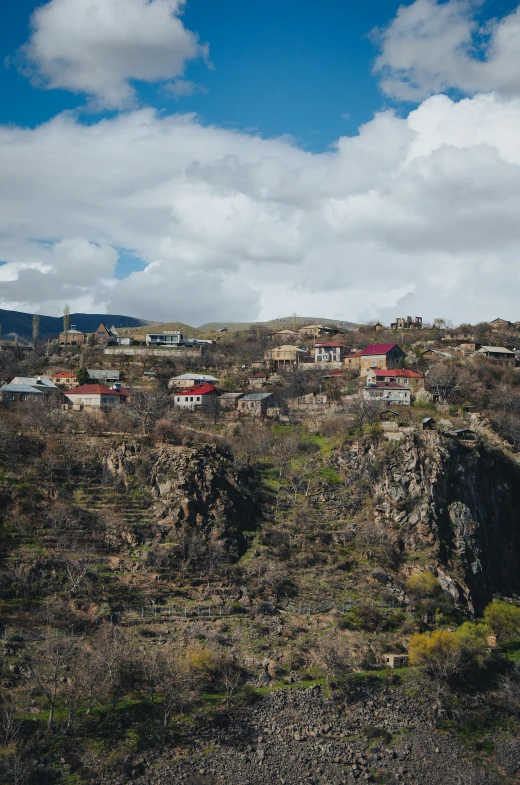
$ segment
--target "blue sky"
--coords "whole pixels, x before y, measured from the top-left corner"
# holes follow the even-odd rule
[[[517,0],[372,0],[363,4],[344,0],[262,0],[49,0],[0,3],[0,306],[59,314],[67,301],[74,310],[125,312],[147,318],[187,320],[269,318],[295,312],[357,320],[392,317],[402,310],[459,321],[503,316],[515,320],[520,283],[516,260],[520,249],[520,160],[517,141],[520,131],[520,12]]]
[[[371,30],[386,26],[393,18],[401,3],[391,0],[370,0],[361,4],[350,0],[265,0],[258,2],[239,0],[188,0],[184,15],[185,26],[198,33],[201,41],[209,43],[212,68],[199,61],[187,64],[186,77],[208,90],[175,100],[158,87],[140,84],[141,101],[169,113],[182,111],[197,112],[204,122],[241,129],[254,129],[266,137],[290,134],[298,144],[312,150],[323,150],[342,135],[355,133],[360,124],[369,121],[378,109],[399,104],[382,94],[371,71],[377,50],[370,38]],[[12,64],[17,52],[27,40],[29,21],[34,8],[44,4],[33,0],[0,3],[0,51],[8,67],[0,68],[0,122],[34,126],[46,121],[61,111],[84,106],[84,98],[63,90],[40,90]],[[482,21],[511,12],[518,4],[513,0],[489,0],[481,6],[478,16]],[[98,120],[98,115],[86,115],[86,122]]]

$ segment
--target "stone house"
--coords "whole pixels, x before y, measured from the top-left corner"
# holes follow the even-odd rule
[[[183,390],[176,390],[173,396],[175,406],[185,410],[194,411],[200,410],[209,412],[219,408],[219,398],[220,394],[213,384],[208,383],[196,384],[190,388]]]
[[[249,377],[247,381],[249,387],[254,388],[262,388],[268,381],[270,374],[267,372],[258,372],[253,375]]]
[[[93,333],[93,337],[96,342],[102,343],[106,343],[112,340],[117,340],[117,335],[114,335],[109,329],[104,322],[101,322],[97,330]]]
[[[388,667],[394,669],[408,666],[409,659],[408,655],[403,654],[389,653],[384,653],[383,658],[384,664]]]
[[[508,320],[497,318],[490,322],[491,328],[496,331],[502,331],[507,330],[514,329],[513,323]]]
[[[225,392],[220,395],[219,400],[220,408],[223,410],[235,410],[238,406],[238,401],[246,394],[243,392]]]
[[[94,384],[85,384],[65,392],[65,397],[73,404],[73,408],[78,409],[84,408],[105,409],[109,409],[113,408],[121,403],[125,396],[119,391],[112,390],[101,384],[96,383]]]
[[[362,377],[365,377],[370,369],[384,369],[384,370],[396,368],[401,360],[404,360],[405,355],[401,348],[396,344],[376,344],[367,346],[361,353],[360,364],[360,373]]]
[[[300,327],[298,330],[300,337],[305,338],[314,338],[314,339],[325,336],[332,336],[338,333],[338,329],[337,328],[319,324],[313,324]]]
[[[366,375],[366,379],[367,385],[373,385],[379,382],[386,383],[394,383],[409,388],[412,394],[416,394],[420,390],[425,389],[425,379],[424,375],[411,369],[394,369],[384,370],[371,368]]]
[[[273,393],[250,393],[239,399],[237,406],[239,412],[249,415],[263,417],[274,413],[281,408],[281,402],[277,396]]]
[[[285,329],[269,334],[270,339],[279,342],[286,342],[293,341],[299,338],[299,333],[296,331],[288,329]]]
[[[196,385],[206,383],[213,384],[217,384],[219,380],[215,377],[207,374],[186,373],[170,379],[168,383],[168,388],[171,390],[183,390],[191,388]]]
[[[71,327],[68,331],[59,333],[59,341],[60,345],[80,346],[87,344],[87,334],[84,333],[78,330],[74,327]]]
[[[493,346],[486,346],[482,345],[475,353],[474,356],[483,356],[492,361],[499,364],[511,367],[515,367],[516,363],[516,357],[515,352],[505,347]]]
[[[404,317],[396,317],[395,321],[391,323],[391,329],[422,329],[423,323],[422,317],[415,316],[415,317],[408,316]]]
[[[283,345],[264,352],[264,359],[274,367],[279,368],[288,367],[296,365],[300,362],[308,361],[310,359],[307,351],[296,346],[290,345]]]

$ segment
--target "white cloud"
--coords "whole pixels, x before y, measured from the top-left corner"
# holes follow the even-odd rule
[[[207,57],[208,47],[200,44],[196,35],[185,28],[180,18],[185,0],[51,0],[35,10],[31,20],[32,33],[29,41],[22,50],[26,61],[39,81],[48,88],[61,88],[90,96],[100,107],[117,108],[131,105],[135,98],[133,79],[151,83],[169,80],[182,76],[186,62],[195,58]]]
[[[451,0],[441,3],[436,0],[417,0],[410,5],[400,7],[395,18],[385,30],[377,32],[382,52],[376,60],[374,70],[381,75],[381,86],[384,92],[395,98],[414,101],[453,88],[470,95],[480,92],[497,91],[507,96],[520,94],[520,7],[510,14],[479,28],[474,14],[483,0]]]
[[[165,85],[165,92],[170,94],[177,98],[185,97],[193,95],[197,93],[203,93],[207,94],[209,91],[204,85],[183,79],[177,79]]]
[[[333,151],[313,155],[283,141],[203,125],[192,115],[161,116],[147,109],[86,125],[65,114],[33,130],[9,126],[0,128],[0,250],[1,304],[58,315],[67,301],[75,311],[80,308],[197,324],[214,319],[268,318],[293,313],[359,320],[412,310],[430,320],[440,315],[457,320],[494,318],[498,314],[516,320],[520,289],[520,157],[520,99],[481,95],[455,102],[444,96],[430,97],[406,118],[380,112],[353,137],[342,137]],[[117,256],[124,249],[143,261],[147,267],[120,280],[113,277]]]

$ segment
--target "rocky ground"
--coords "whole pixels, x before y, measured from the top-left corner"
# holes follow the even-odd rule
[[[403,688],[391,686],[355,688],[346,694],[326,694],[318,685],[309,689],[277,690],[256,704],[233,714],[217,725],[197,733],[193,739],[193,754],[179,759],[169,750],[158,750],[127,766],[124,774],[105,779],[106,783],[134,782],[140,785],[259,785],[294,785],[305,783],[338,785],[358,782],[442,785],[453,783],[468,785],[520,782],[520,737],[495,733],[492,745],[466,747],[452,732],[438,729],[428,703],[412,697]]]

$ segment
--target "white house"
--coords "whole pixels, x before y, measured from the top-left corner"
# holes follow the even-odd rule
[[[315,343],[314,352],[314,358],[316,363],[327,362],[332,362],[341,363],[344,357],[348,352],[347,348],[342,344],[335,342],[327,342],[321,343]]]
[[[179,390],[175,392],[173,397],[175,406],[189,411],[201,410],[212,411],[214,408],[219,406],[219,392],[211,383],[204,383],[196,385],[184,390]]]
[[[411,401],[411,393],[410,389],[399,384],[393,383],[389,383],[377,382],[376,384],[363,388],[362,393],[365,400],[368,400],[383,403],[386,405],[410,405]]]
[[[181,332],[167,331],[157,334],[146,334],[146,342],[147,346],[181,346],[184,342],[184,335]]]
[[[74,405],[74,408],[94,408],[98,409],[103,408],[110,409],[120,404],[124,396],[118,391],[112,390],[105,386],[100,384],[85,384],[64,393],[65,397]]]

